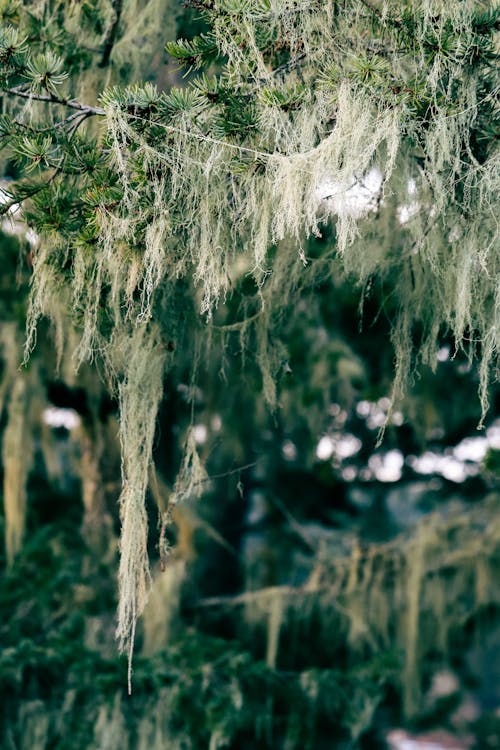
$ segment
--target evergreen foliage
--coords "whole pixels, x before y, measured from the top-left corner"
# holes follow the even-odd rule
[[[400,719],[404,701],[416,700],[423,665],[438,661],[452,645],[459,648],[464,641],[460,620],[465,618],[479,640],[487,637],[492,612],[498,612],[500,594],[497,573],[499,550],[498,502],[491,498],[466,519],[457,513],[435,525],[424,521],[403,552],[398,540],[364,550],[355,545],[348,555],[335,558],[317,557],[315,573],[304,587],[277,586],[236,597],[204,600],[181,635],[146,658],[138,654],[134,666],[134,695],[125,695],[126,659],[105,652],[110,640],[110,609],[114,604],[111,569],[101,562],[93,573],[82,576],[81,563],[87,551],[82,543],[77,518],[70,518],[63,506],[54,521],[34,530],[27,540],[15,566],[0,581],[0,632],[3,647],[0,657],[0,728],[6,747],[64,750],[192,748],[288,748],[292,750],[326,748],[386,748],[372,724],[380,707],[393,713],[391,721]],[[212,632],[220,620],[235,626],[232,637],[214,637]],[[478,736],[478,750],[487,737],[498,737],[498,717],[491,716],[492,725]],[[417,609],[411,604],[411,578],[419,578],[419,603]],[[416,549],[421,551],[419,569],[414,566]],[[484,539],[477,535],[478,528],[485,531]]]

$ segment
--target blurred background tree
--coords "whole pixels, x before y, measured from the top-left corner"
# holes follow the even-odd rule
[[[497,9],[467,2],[461,13],[445,4],[312,4],[189,3],[117,2],[1,4],[3,225],[2,230],[2,442],[5,573],[0,592],[2,616],[2,733],[9,748],[390,747],[390,729],[403,723],[413,732],[441,726],[484,747],[499,744],[498,636],[498,396],[492,386],[483,431],[477,435],[498,330],[493,290],[498,282],[498,244],[493,215],[498,129],[493,103]],[[149,603],[138,625],[132,696],[126,696],[126,665],[114,653],[121,459],[122,469],[121,641],[128,647],[149,576],[145,543],[154,573]],[[37,324],[38,343],[22,370],[26,317]],[[172,55],[188,67],[183,82]],[[28,322],[28,348],[34,345],[35,327]],[[397,168],[391,165],[400,136]]]

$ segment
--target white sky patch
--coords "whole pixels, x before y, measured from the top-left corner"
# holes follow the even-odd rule
[[[421,457],[409,456],[407,460],[408,465],[417,473],[422,474],[438,474],[451,481],[458,483],[465,481],[468,477],[476,475],[479,471],[479,465],[476,463],[470,463],[460,459],[453,455],[444,455],[435,453],[431,451],[426,451]],[[462,451],[465,450],[462,446]]]
[[[332,439],[330,436],[324,435],[319,441],[316,448],[316,455],[319,460],[327,461],[333,454],[334,450],[334,444]]]
[[[29,243],[34,247],[38,244],[38,237],[34,231],[27,229],[26,224],[22,221],[21,206],[18,202],[9,209],[7,213],[0,222],[0,227],[5,234],[12,235],[20,235],[25,234]],[[7,191],[9,182],[6,179],[0,182],[0,204],[10,203],[11,197]],[[31,231],[31,236],[27,236]],[[36,242],[32,241],[36,238]]]
[[[385,453],[376,453],[369,458],[368,465],[378,481],[385,482],[397,482],[401,477],[404,464],[404,457],[400,450],[392,450]]]
[[[476,437],[472,438],[467,438],[461,441],[453,450],[454,457],[460,461],[469,461],[478,463],[483,460],[489,447],[489,441],[487,437]]]
[[[390,750],[465,750],[466,746],[460,739],[455,737],[447,732],[436,732],[434,737],[432,734],[417,736],[412,736],[403,730],[396,729],[390,731],[386,737]]]
[[[379,202],[383,181],[383,175],[379,168],[374,166],[362,178],[357,178],[353,175],[343,182],[330,178],[325,178],[316,189],[316,200],[324,205],[329,213],[357,218],[361,218],[370,212],[376,210]],[[397,216],[400,224],[404,225],[417,215],[421,209],[421,203],[417,199],[418,189],[416,179],[410,178],[407,184],[407,201],[397,206]]]
[[[194,426],[193,431],[194,438],[197,445],[203,445],[206,441],[208,437],[208,430],[205,424],[200,423]]]
[[[485,436],[471,437],[465,438],[453,448],[446,450],[445,454],[427,451],[420,456],[408,456],[407,463],[417,474],[438,474],[451,481],[459,483],[464,481],[469,477],[477,475],[480,471],[480,464],[484,459],[489,449],[500,450],[500,419],[494,422],[486,431]]]
[[[419,201],[413,201],[406,204],[402,204],[397,207],[397,215],[399,223],[403,225],[407,223],[419,213],[421,207]]]
[[[391,405],[391,400],[387,397],[381,397],[377,402],[378,407],[384,411],[385,412],[386,412],[390,409]]]
[[[417,195],[418,190],[416,181],[414,178],[410,178],[407,183],[407,193],[410,200],[404,204],[400,204],[397,208],[397,216],[400,224],[403,225],[409,222],[413,217],[417,215],[421,207],[420,202],[413,198],[412,197]]]
[[[357,475],[357,471],[355,467],[350,465],[343,468],[341,473],[343,480],[348,482],[353,481],[356,479]]]
[[[356,412],[358,416],[365,420],[369,429],[379,429],[388,423],[392,424],[396,426],[401,426],[404,422],[404,414],[400,411],[396,411],[390,414],[390,410],[392,402],[389,397],[385,396],[375,401],[361,400],[356,405]]]
[[[376,167],[372,167],[363,177],[358,179],[353,176],[343,183],[330,178],[325,179],[318,187],[316,191],[316,197],[319,203],[324,203],[329,213],[348,215],[354,218],[360,218],[376,208],[383,180],[382,172]]]
[[[444,362],[450,359],[450,347],[448,346],[442,346],[438,351],[436,357],[437,355],[437,360],[440,362]]]
[[[444,478],[457,483],[463,482],[470,474],[467,465],[453,457],[446,456],[441,458],[439,465],[439,472]]]
[[[9,203],[11,199],[10,194],[3,188],[6,188],[8,183],[4,181],[0,183],[0,204],[5,204]],[[8,218],[12,218],[20,209],[20,204],[16,203],[10,208],[6,219],[3,220],[6,225],[8,222]]]
[[[76,429],[81,424],[81,419],[79,415],[75,410],[52,406],[46,408],[43,412],[43,421],[52,428],[64,428],[70,431]]]
[[[411,455],[407,457],[407,463],[416,473],[423,474],[429,474],[437,472],[437,462],[438,456],[430,451],[427,451],[419,457]]]
[[[367,421],[367,425],[371,430],[380,428],[386,424],[387,418],[387,414],[382,410],[378,409],[374,409],[370,415]]]
[[[340,459],[344,459],[352,456],[358,453],[362,446],[362,441],[354,435],[348,433],[335,438],[334,439],[334,454]]]
[[[319,460],[327,460],[333,457],[340,461],[353,456],[358,453],[362,446],[362,441],[354,435],[347,433],[339,433],[332,435],[325,435],[319,441],[316,448],[316,455]]]
[[[417,192],[417,183],[415,179],[413,178],[408,179],[407,188],[408,195],[415,195]]]
[[[359,416],[364,417],[369,416],[371,409],[371,403],[365,400],[361,400],[356,405],[356,411]]]

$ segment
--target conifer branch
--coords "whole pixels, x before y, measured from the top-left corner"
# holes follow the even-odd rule
[[[47,181],[34,187],[26,192],[22,197],[14,197],[10,200],[0,205],[0,216],[5,216],[14,207],[31,198],[49,188],[55,179],[62,171],[60,167],[54,169],[53,173]]]
[[[16,119],[12,121],[15,126],[29,134],[38,135],[56,130],[60,130],[67,127],[72,136],[84,121],[94,113],[82,110],[79,110],[68,117],[49,126],[43,127],[35,127],[27,124]]]
[[[101,116],[105,114],[104,109],[83,104],[75,100],[61,98],[53,95],[37,94],[31,91],[18,87],[14,87],[5,90],[5,93],[22,98],[31,100],[51,103],[56,104],[87,113],[88,116],[99,115]]]

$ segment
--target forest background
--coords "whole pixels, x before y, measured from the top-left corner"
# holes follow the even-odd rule
[[[454,13],[451,3],[407,3],[395,13],[392,3],[331,3],[328,23],[351,33],[352,56],[316,61],[317,42],[335,48],[319,3],[305,3],[298,23],[273,27],[268,16],[297,3],[185,3],[138,0],[68,2],[0,2],[2,230],[1,325],[2,525],[5,539],[0,587],[0,734],[8,750],[62,748],[392,748],[397,727],[416,734],[444,729],[476,748],[500,747],[499,508],[500,425],[493,362],[497,338],[498,238],[495,219],[498,179],[497,39],[499,10],[489,3],[466,3],[468,16]],[[418,82],[395,63],[412,33],[427,63]],[[317,176],[324,161],[321,149],[343,121],[346,131],[326,155],[338,173]],[[169,232],[181,239],[172,248],[170,277],[155,253]],[[376,102],[380,134],[357,101],[353,91]],[[312,163],[319,192],[299,182]],[[396,158],[395,127],[409,140]],[[119,609],[122,657],[115,641],[117,604]],[[294,204],[303,206],[299,221],[289,214]],[[264,200],[272,176],[273,202]],[[127,528],[127,507],[136,513]]]

